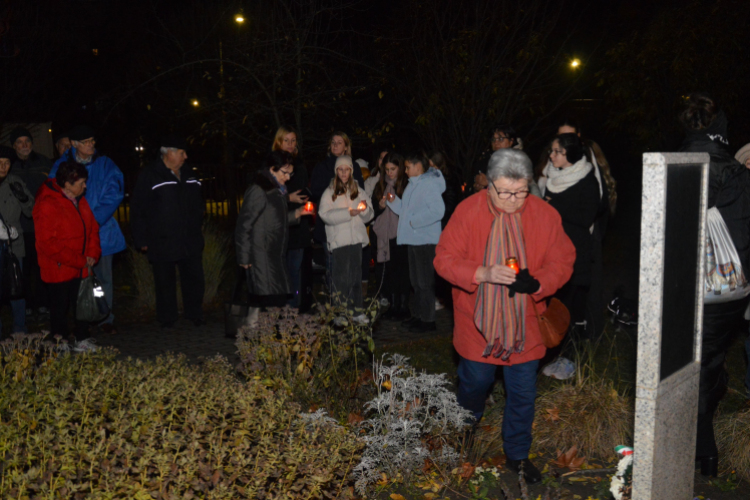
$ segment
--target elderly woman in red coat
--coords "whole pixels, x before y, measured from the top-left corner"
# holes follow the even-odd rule
[[[529,183],[532,178],[532,163],[522,151],[501,148],[492,155],[488,167],[489,188],[476,193],[460,204],[443,232],[436,249],[435,270],[453,286],[454,314],[454,345],[460,357],[458,372],[459,382],[458,401],[479,420],[483,414],[486,397],[495,377],[496,368],[502,365],[506,391],[506,401],[502,432],[508,468],[516,471],[522,466],[527,483],[541,481],[541,473],[528,459],[533,419],[538,364],[545,352],[532,302],[540,314],[546,309],[545,298],[551,296],[570,279],[575,259],[575,248],[563,230],[560,216],[554,208],[535,196],[529,196]],[[517,258],[518,274],[504,263],[511,257]]]

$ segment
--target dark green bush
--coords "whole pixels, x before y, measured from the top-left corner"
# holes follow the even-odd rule
[[[216,358],[199,367],[188,365],[183,357],[162,357],[150,362],[115,360],[116,351],[106,349],[94,354],[56,356],[51,344],[41,345],[38,337],[31,341],[26,337],[4,342],[0,376],[0,455],[2,462],[0,498],[29,499],[152,499],[319,498],[348,497],[351,493],[351,471],[358,462],[361,445],[353,435],[320,414],[300,416],[300,409],[282,393],[275,394],[258,381],[239,382],[224,359]]]

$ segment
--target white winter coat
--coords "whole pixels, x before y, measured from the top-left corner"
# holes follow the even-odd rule
[[[360,244],[363,248],[370,243],[365,224],[373,218],[374,213],[371,202],[364,190],[360,187],[357,198],[352,200],[349,194],[339,195],[334,202],[332,199],[333,189],[329,186],[324,192],[321,198],[318,214],[325,224],[326,238],[329,251],[349,245]],[[349,212],[349,208],[356,208],[361,201],[365,201],[368,208],[357,216],[352,217]]]

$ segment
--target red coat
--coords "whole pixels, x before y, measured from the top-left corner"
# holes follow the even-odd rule
[[[474,315],[478,286],[474,281],[476,270],[483,265],[485,248],[494,218],[487,205],[487,190],[485,189],[462,202],[456,209],[440,238],[434,262],[436,271],[449,282],[453,284],[454,318],[454,346],[462,357],[470,360],[499,365],[514,365],[543,358],[546,351],[541,339],[538,324],[531,301],[536,301],[540,315],[547,307],[542,299],[552,295],[570,279],[576,254],[574,246],[563,230],[560,216],[556,210],[544,201],[533,195],[527,198],[521,217],[525,241],[529,273],[540,282],[540,290],[529,297],[526,310],[526,338],[524,351],[510,356],[506,362],[492,356],[481,357],[488,342],[474,324]]]
[[[48,179],[38,191],[33,211],[33,216],[36,234],[36,246],[42,280],[47,283],[59,283],[82,277],[88,277],[86,257],[91,257],[98,261],[101,254],[99,235],[99,227],[85,198],[81,197],[78,202],[78,207],[65,196],[55,180]]]

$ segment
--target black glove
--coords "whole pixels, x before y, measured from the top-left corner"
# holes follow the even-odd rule
[[[28,197],[24,191],[22,185],[18,182],[13,182],[9,185],[12,192],[17,199],[22,203],[28,202]]]
[[[515,293],[533,294],[540,289],[540,282],[530,275],[528,269],[521,269],[516,277],[516,281],[512,284],[508,285],[510,297],[514,297]]]

